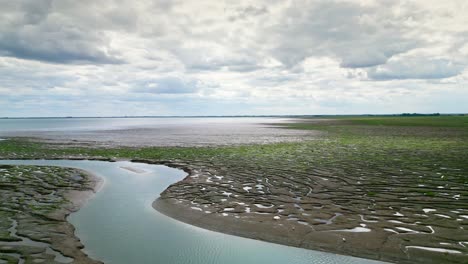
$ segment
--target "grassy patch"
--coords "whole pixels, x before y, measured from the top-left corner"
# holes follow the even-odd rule
[[[392,126],[413,126],[436,127],[447,127],[468,128],[468,116],[415,116],[383,117],[360,117],[342,118],[355,124],[367,125]]]

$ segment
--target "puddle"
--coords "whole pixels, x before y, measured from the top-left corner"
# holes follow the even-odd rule
[[[316,221],[327,225],[332,224],[335,218],[342,215],[341,213],[335,213],[335,215],[329,219],[317,219],[319,218],[313,219]]]
[[[461,254],[461,252],[457,250],[446,249],[442,248],[425,247],[419,246],[406,246],[406,249],[411,249],[411,248],[424,250],[429,251],[453,254]]]
[[[260,204],[253,204],[258,208],[260,208],[265,209],[274,207],[274,205],[267,206]]]
[[[371,230],[371,229],[364,227],[354,227],[356,228],[348,229],[334,230],[326,231],[328,232],[332,231],[333,232],[351,232],[355,233],[366,232],[370,232]]]
[[[379,221],[376,220],[371,220],[365,219],[363,215],[359,215],[361,219],[361,221],[371,223],[375,223]]]

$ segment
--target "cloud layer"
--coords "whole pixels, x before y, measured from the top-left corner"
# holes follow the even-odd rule
[[[468,98],[468,15],[468,2],[461,0],[435,1],[348,0],[282,1],[261,0],[255,1],[150,1],[110,0],[100,1],[40,0],[14,1],[0,0],[0,116],[95,115],[151,115],[296,114],[385,113],[412,112],[468,112],[468,104],[459,103],[461,98]]]

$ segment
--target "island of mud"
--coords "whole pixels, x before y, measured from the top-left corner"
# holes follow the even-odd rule
[[[66,221],[66,217],[72,212],[77,210],[94,191],[99,183],[98,179],[80,170],[66,168],[38,166],[22,166],[0,165],[0,195],[1,199],[0,214],[0,263],[14,264],[23,263],[49,263],[54,264],[65,263],[82,264],[86,263],[93,264],[102,263],[91,259],[80,250],[84,247],[74,233],[74,227]]]

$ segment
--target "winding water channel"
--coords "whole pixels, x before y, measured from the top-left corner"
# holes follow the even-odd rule
[[[104,179],[104,184],[100,191],[79,211],[70,215],[69,220],[76,228],[77,235],[82,241],[85,246],[85,250],[89,255],[106,263],[119,264],[138,263],[142,264],[165,263],[209,264],[220,263],[226,264],[243,263],[268,263],[272,264],[279,263],[305,264],[318,263],[381,263],[381,262],[285,246],[209,231],[180,222],[161,214],[152,208],[151,204],[167,186],[184,178],[187,174],[180,170],[160,165],[153,165],[123,161],[118,162],[57,160],[0,160],[0,164],[61,166],[79,168],[90,172]]]

